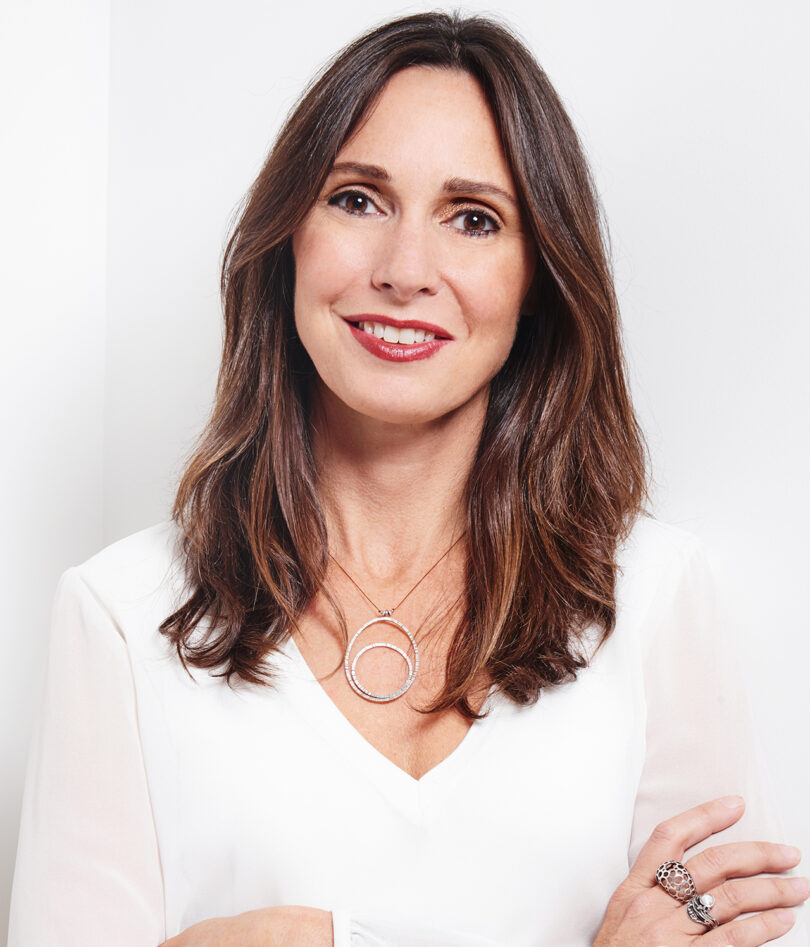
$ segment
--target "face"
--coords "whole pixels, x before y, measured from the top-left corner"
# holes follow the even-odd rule
[[[352,410],[381,421],[410,424],[434,420],[465,406],[486,404],[489,383],[509,355],[523,302],[534,273],[535,250],[522,228],[517,194],[488,103],[476,81],[464,72],[418,66],[394,74],[368,118],[339,153],[319,197],[292,239],[296,275],[294,308],[297,331],[316,368],[323,389]]]

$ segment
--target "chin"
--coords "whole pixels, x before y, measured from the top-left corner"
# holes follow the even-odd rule
[[[395,404],[383,405],[378,401],[355,404],[351,406],[356,413],[366,418],[382,423],[394,425],[419,425],[436,421],[448,414],[452,409],[444,410],[438,405],[411,404],[401,401]]]
[[[406,393],[393,388],[386,391],[384,395],[362,396],[344,400],[345,404],[358,415],[382,423],[394,425],[424,425],[443,420],[467,411],[477,414],[482,410],[486,410],[488,391],[467,392],[454,398],[448,398],[446,391],[443,398],[434,390],[427,393],[425,391]]]
[[[333,379],[331,385],[321,378],[318,386],[327,414],[335,412],[350,423],[352,415],[361,423],[365,419],[388,425],[409,426],[431,424],[468,410],[476,415],[485,413],[489,386],[486,382],[482,387],[452,391],[442,389],[435,378],[417,383],[403,383],[403,379],[351,379],[345,376]]]

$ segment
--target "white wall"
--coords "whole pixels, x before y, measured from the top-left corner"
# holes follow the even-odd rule
[[[0,312],[0,422],[3,450],[0,466],[0,625],[4,666],[0,703],[3,777],[0,790],[0,932],[5,930],[25,763],[33,719],[40,698],[50,604],[57,579],[63,568],[92,554],[103,542],[101,494],[102,483],[105,310],[105,260],[109,13],[107,0],[76,0],[68,6],[52,0],[29,0],[0,6],[0,270],[2,274],[2,308]]]
[[[30,735],[31,690],[40,671],[47,605],[59,570],[107,542],[166,517],[181,459],[206,415],[213,391],[220,340],[218,264],[229,216],[258,169],[284,114],[317,65],[357,32],[391,15],[422,9],[352,1],[337,5],[305,1],[284,8],[256,0],[113,3],[110,23],[109,228],[104,242],[106,4],[87,1],[65,14],[54,4],[25,4],[9,69],[32,76],[31,98],[13,104],[12,116],[31,138],[13,142],[11,169],[1,185],[11,198],[15,283],[3,321],[10,367],[3,403],[17,466],[3,495],[12,525],[5,551],[12,592],[4,603],[9,657],[23,671],[4,693],[13,778],[3,804],[5,865],[10,864],[23,739]],[[810,139],[807,104],[808,6],[797,1],[647,3],[640,0],[512,0],[497,7],[527,38],[563,97],[587,145],[610,222],[635,395],[653,447],[659,515],[702,535],[710,547],[729,621],[739,634],[752,705],[790,841],[810,851],[805,724],[810,716],[810,694],[803,680],[810,658],[806,601],[809,447],[806,432],[810,387],[803,357],[810,344],[806,172]],[[100,283],[105,245],[107,252],[106,354]],[[52,28],[35,36],[30,23],[41,8]]]

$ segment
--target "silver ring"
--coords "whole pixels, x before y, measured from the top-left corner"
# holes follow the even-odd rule
[[[683,903],[689,902],[697,893],[695,884],[690,874],[683,864],[677,861],[672,860],[663,863],[656,869],[656,881],[670,896]]]
[[[710,914],[710,908],[714,906],[715,902],[715,898],[709,893],[693,897],[686,903],[686,910],[690,919],[698,923],[705,925],[710,930],[718,926],[719,922]]]

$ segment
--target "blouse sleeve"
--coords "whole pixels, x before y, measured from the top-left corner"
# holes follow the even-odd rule
[[[162,879],[156,837],[139,736],[134,687],[126,641],[76,568],[65,571],[58,584],[53,610],[43,702],[29,754],[10,914],[9,947],[89,947],[114,944],[123,947],[154,947],[165,939]]]
[[[774,807],[768,776],[760,763],[736,647],[719,619],[713,579],[703,544],[695,538],[666,571],[641,629],[647,714],[645,762],[636,795],[628,862],[631,867],[657,823],[699,804],[724,795],[740,794],[747,803],[743,817],[733,826],[692,847],[686,854],[687,858],[708,847],[735,841],[786,842],[780,818]],[[794,909],[797,920],[790,932],[777,942],[788,947],[806,947],[808,942],[800,908]]]
[[[394,922],[389,919],[363,914],[358,917],[346,910],[333,910],[333,947],[440,947],[502,947],[497,942],[468,932],[456,932]]]

